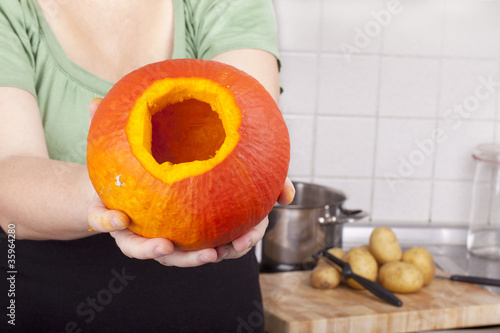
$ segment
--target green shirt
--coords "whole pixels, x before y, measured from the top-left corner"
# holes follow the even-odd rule
[[[89,123],[89,102],[96,97],[103,97],[114,84],[87,71],[73,62],[67,57],[50,28],[36,0],[1,0],[0,8],[0,86],[12,86],[26,90],[36,97],[40,109],[49,156],[54,159],[85,164],[86,152],[86,141]],[[271,0],[173,0],[174,8],[174,41],[173,58],[189,58],[210,59],[223,52],[243,48],[252,48],[265,50],[278,57],[276,24]],[[58,7],[53,7],[54,14]]]

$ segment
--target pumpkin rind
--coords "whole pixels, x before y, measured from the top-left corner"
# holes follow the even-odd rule
[[[87,164],[91,181],[98,194],[108,208],[124,211],[131,219],[130,230],[145,237],[164,237],[170,239],[178,248],[191,250],[217,246],[228,243],[247,232],[267,216],[279,196],[287,174],[289,161],[289,135],[283,118],[275,102],[266,90],[254,78],[231,66],[213,61],[183,59],[165,61],[149,65],[132,72],[116,83],[102,101],[92,121],[88,137]],[[232,98],[241,115],[231,120],[237,131],[237,142],[225,150],[221,148],[214,158],[222,151],[225,155],[207,168],[208,162],[198,161],[206,170],[191,174],[189,162],[179,168],[188,170],[187,176],[164,176],[147,171],[148,165],[145,158],[135,156],[131,148],[129,119],[131,112],[147,90],[161,80],[207,80],[219,87]],[[220,113],[226,110],[216,110],[221,118]]]

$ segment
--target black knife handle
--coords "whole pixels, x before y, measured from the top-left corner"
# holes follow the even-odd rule
[[[495,279],[480,277],[461,275],[450,275],[450,280],[456,281],[473,283],[477,284],[493,286],[500,286],[500,279]]]
[[[402,301],[398,298],[391,292],[385,288],[378,284],[372,281],[360,276],[356,274],[353,274],[348,277],[352,278],[363,286],[372,293],[377,296],[391,304],[395,306],[400,307],[403,305]]]

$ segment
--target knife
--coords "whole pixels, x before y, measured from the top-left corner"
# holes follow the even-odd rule
[[[433,257],[438,268],[440,268],[441,272],[435,274],[435,277],[440,278],[448,279],[453,281],[457,281],[477,284],[491,286],[500,286],[500,279],[487,278],[483,277],[465,275],[465,270],[459,266],[451,259],[446,256],[438,256]],[[461,273],[463,274],[456,274]]]
[[[400,308],[403,304],[401,300],[388,290],[380,285],[374,282],[354,273],[351,268],[350,264],[332,255],[325,250],[320,250],[314,253],[314,257],[316,260],[321,257],[341,267],[344,278],[352,278],[369,291],[373,294],[391,304]]]
[[[464,282],[478,284],[483,285],[496,286],[500,287],[500,279],[495,279],[482,277],[463,275],[448,274],[446,273],[444,274],[435,274],[435,277],[447,279],[454,281]]]

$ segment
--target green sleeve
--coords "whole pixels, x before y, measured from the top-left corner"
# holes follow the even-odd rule
[[[271,53],[279,60],[277,40],[277,25],[271,0],[219,0],[215,1],[201,0],[185,0],[186,10],[187,47],[191,49],[197,59],[210,59],[219,54],[230,50],[246,48],[262,49]]]
[[[34,59],[29,37],[27,32],[23,10],[19,1],[15,0],[8,0],[0,2],[0,86],[8,86],[21,88],[31,93],[36,97]]]

